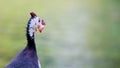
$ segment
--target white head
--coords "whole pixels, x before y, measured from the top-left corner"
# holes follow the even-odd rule
[[[32,12],[30,13],[31,17],[31,18],[29,22],[29,28],[28,26],[29,30],[30,36],[32,36],[34,32],[38,31],[36,30],[38,29],[40,33],[43,31],[45,24],[44,20],[38,17],[37,16],[34,12]]]

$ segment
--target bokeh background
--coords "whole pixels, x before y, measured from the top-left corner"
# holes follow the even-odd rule
[[[42,34],[38,33],[36,35],[36,41],[38,54],[41,62],[42,68],[120,68],[120,0],[18,0],[0,0],[0,68],[2,68],[8,64],[11,60],[13,58],[25,47],[26,43],[25,29],[26,27],[27,22],[30,17],[29,13],[32,11],[36,12],[39,17],[44,18],[44,19],[47,25],[46,25],[45,29]]]

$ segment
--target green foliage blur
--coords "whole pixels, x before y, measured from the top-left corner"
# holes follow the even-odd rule
[[[37,32],[36,34],[36,38],[37,52],[39,56],[41,62],[42,68],[120,68],[120,0],[18,0],[0,0],[0,68],[2,68],[6,66],[26,45],[26,35],[25,37],[26,26],[27,22],[30,17],[29,13],[33,11],[34,12],[40,17],[44,19],[46,23],[46,25],[45,30],[41,34]]]

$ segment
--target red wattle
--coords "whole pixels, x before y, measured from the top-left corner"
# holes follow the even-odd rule
[[[41,33],[44,28],[39,28],[39,32]]]

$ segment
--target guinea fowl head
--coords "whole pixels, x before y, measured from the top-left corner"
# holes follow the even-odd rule
[[[37,28],[40,33],[43,31],[45,24],[44,20],[40,18],[33,12],[30,13],[31,17],[29,23],[29,30],[31,37],[34,31],[35,33],[37,30]]]

